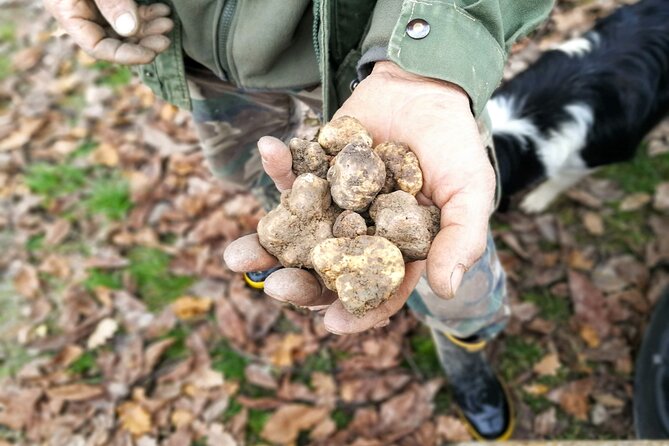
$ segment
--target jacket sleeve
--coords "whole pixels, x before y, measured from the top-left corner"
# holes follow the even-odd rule
[[[511,45],[538,25],[547,17],[553,5],[553,0],[379,0],[376,5],[369,30],[362,42],[363,61],[368,63],[375,60],[391,60],[407,71],[424,76],[448,81],[458,85],[469,94],[474,114],[478,116],[502,78],[503,67]],[[412,20],[421,20],[429,24],[429,32],[422,38],[411,37],[407,30]],[[385,50],[385,58],[379,57],[380,48]]]

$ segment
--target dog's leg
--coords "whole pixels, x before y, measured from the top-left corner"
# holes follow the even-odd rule
[[[540,213],[547,209],[550,204],[562,193],[570,188],[594,171],[594,169],[582,168],[584,169],[572,168],[573,169],[559,171],[554,177],[550,178],[526,195],[523,199],[520,205],[521,209],[527,213]]]

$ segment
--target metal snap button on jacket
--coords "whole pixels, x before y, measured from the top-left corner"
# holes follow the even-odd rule
[[[426,20],[422,19],[413,19],[407,24],[406,31],[409,37],[417,40],[425,38],[429,34],[430,30],[430,25]]]

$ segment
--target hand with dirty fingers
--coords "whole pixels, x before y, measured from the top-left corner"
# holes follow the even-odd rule
[[[401,309],[424,271],[433,290],[443,298],[453,298],[464,274],[481,256],[485,250],[489,216],[493,212],[495,185],[494,171],[481,141],[466,93],[455,85],[410,74],[390,62],[377,62],[371,75],[361,82],[334,117],[352,116],[362,123],[372,136],[375,144],[386,141],[402,141],[412,149],[419,161],[423,177],[423,185],[416,197],[422,205],[436,205],[441,211],[440,229],[433,241],[426,260],[414,261],[406,264],[404,279],[393,296],[361,317],[351,316],[334,293],[325,287],[317,276],[306,270],[297,268],[283,268],[271,274],[265,281],[265,292],[275,299],[303,307],[325,311],[324,324],[329,331],[339,334],[355,333],[387,324],[390,317]],[[225,258],[228,267],[237,272],[261,271],[276,266],[279,262],[261,246],[257,234],[237,239],[226,249]],[[290,149],[279,139],[264,136],[258,144],[265,170],[281,191],[290,189],[296,177]]]
[[[138,6],[134,0],[44,0],[45,6],[54,17],[58,23],[86,53],[96,59],[127,65],[145,64],[153,61],[155,57],[169,47],[170,39],[164,35],[173,29],[174,23],[169,17],[170,9],[167,5],[160,3]]]

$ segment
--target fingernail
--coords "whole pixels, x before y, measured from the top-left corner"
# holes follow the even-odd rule
[[[135,30],[136,25],[136,21],[134,17],[129,11],[120,15],[116,20],[114,26],[116,32],[124,36],[129,35]]]
[[[373,328],[382,328],[390,324],[390,319],[386,319],[376,324]]]
[[[345,334],[331,327],[326,324],[325,327],[327,331],[333,334],[340,336]]]
[[[456,266],[451,274],[450,281],[451,294],[450,297],[454,297],[462,281],[464,274],[466,270],[465,265],[461,264],[456,265]]]

